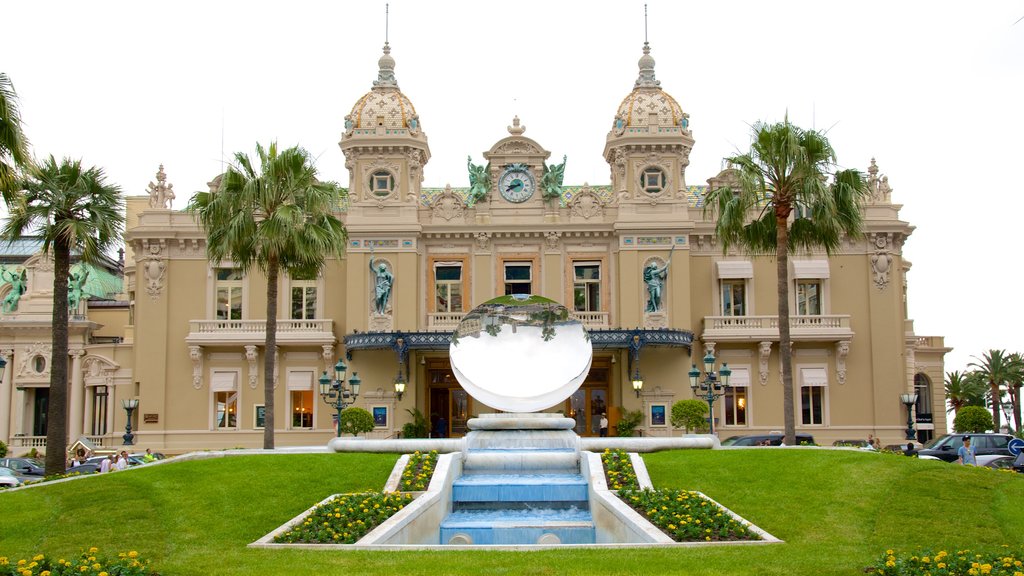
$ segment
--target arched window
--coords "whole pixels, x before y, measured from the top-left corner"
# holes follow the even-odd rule
[[[915,388],[917,395],[917,402],[915,406],[915,413],[918,417],[920,422],[921,415],[927,414],[929,418],[928,422],[931,423],[932,403],[931,383],[929,378],[923,373],[917,373],[914,378]]]

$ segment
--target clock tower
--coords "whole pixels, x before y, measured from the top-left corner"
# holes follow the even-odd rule
[[[478,223],[496,222],[525,216],[542,217],[546,220],[557,219],[558,199],[545,200],[541,184],[545,171],[545,161],[552,155],[535,141],[523,135],[526,129],[517,116],[507,128],[509,135],[496,143],[482,155],[490,166],[489,173],[491,188],[488,198],[476,204]]]

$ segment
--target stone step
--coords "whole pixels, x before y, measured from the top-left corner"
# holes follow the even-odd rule
[[[440,524],[440,544],[514,545],[553,544],[586,544],[595,542],[595,529],[589,510],[574,509],[533,509],[509,511],[474,510],[454,511]]]
[[[452,484],[452,499],[454,503],[465,502],[586,502],[588,498],[588,483],[580,474],[522,474],[518,475],[488,474],[469,474],[461,477]]]
[[[462,469],[468,473],[579,473],[579,453],[574,450],[532,450],[478,449],[465,452]]]

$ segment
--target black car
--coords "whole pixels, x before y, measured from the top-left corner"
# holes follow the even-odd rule
[[[1024,473],[1024,451],[1022,451],[1016,458],[1013,464],[1013,469],[1020,473]]]
[[[757,435],[735,436],[731,437],[721,442],[721,446],[781,446],[784,434],[776,434],[771,434]],[[797,445],[815,445],[813,435],[797,433],[796,436]]]
[[[933,457],[948,462],[956,462],[958,458],[958,450],[963,444],[963,436],[969,436],[978,456],[987,455],[1000,455],[1011,456],[1008,445],[1013,436],[1005,434],[973,433],[969,434],[950,434],[937,438],[918,451],[918,457]]]
[[[67,468],[66,474],[77,474],[81,475],[98,473],[101,465],[92,463],[84,463],[77,466]]]
[[[45,476],[45,465],[43,461],[35,458],[0,458],[0,467],[5,467],[14,470],[16,474],[26,476]]]

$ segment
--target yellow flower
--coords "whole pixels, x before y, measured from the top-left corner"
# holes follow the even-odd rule
[[[39,561],[44,559],[44,555],[40,554],[33,557],[34,562],[35,561]]]
[[[89,553],[94,553],[98,552],[98,548],[94,547],[90,547],[89,549]]]

